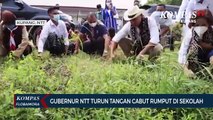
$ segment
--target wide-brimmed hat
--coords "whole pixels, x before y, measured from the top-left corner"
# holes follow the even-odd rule
[[[143,9],[141,9],[137,6],[135,6],[127,10],[124,14],[124,20],[129,21],[137,17],[143,13],[145,13],[145,10]]]

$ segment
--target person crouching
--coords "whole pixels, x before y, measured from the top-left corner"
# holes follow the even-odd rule
[[[197,16],[195,19],[195,23],[190,23],[189,26],[192,27],[192,39],[189,46],[188,59],[187,57],[188,65],[188,69],[195,73],[199,72],[204,64],[209,63],[213,65],[213,28],[211,27],[211,23],[212,17],[211,13],[207,11],[207,14],[206,14],[202,16]],[[197,13],[199,13],[198,11]]]
[[[153,60],[157,59],[163,49],[161,44],[159,42],[159,33],[157,25],[154,19],[153,19],[149,17],[145,17],[143,14],[144,11],[137,6],[134,6],[134,7],[127,10],[124,15],[125,20],[129,21],[123,27],[117,34],[113,37],[112,42],[110,58],[112,59],[115,58],[115,49],[116,51],[118,45],[120,46],[124,53],[127,57],[137,56],[137,58],[142,59],[143,59],[145,54],[149,54],[149,60]],[[131,39],[126,38],[129,34],[131,37]]]
[[[44,25],[42,30],[40,36],[38,44],[38,53],[42,54],[41,53],[45,50],[47,50],[53,55],[60,55],[65,54],[66,56],[69,52],[73,53],[75,48],[74,44],[70,44],[68,38],[68,32],[65,24],[60,18],[59,12],[57,7],[50,7],[48,10],[48,15],[50,16],[50,20]]]
[[[16,26],[15,24],[16,16],[10,11],[6,10],[2,12],[2,20],[3,20],[0,25],[1,29],[1,43],[3,47],[2,52],[2,56],[6,56],[10,54],[8,53],[12,53],[13,56],[17,58],[20,58],[29,54],[32,52],[32,48],[33,46],[32,42],[29,41],[28,34],[27,30],[25,26]]]

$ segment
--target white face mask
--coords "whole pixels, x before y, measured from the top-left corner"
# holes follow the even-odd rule
[[[162,16],[163,14],[163,12],[161,11],[155,11],[155,14],[158,16]]]
[[[199,39],[202,39],[203,38],[203,34],[208,30],[208,27],[206,26],[196,26],[198,27],[194,27],[194,31],[196,32],[199,37]]]
[[[89,24],[91,27],[95,27],[97,24],[97,22],[93,23],[89,23]]]
[[[56,15],[54,15],[53,18],[54,21],[57,22],[60,20],[60,15],[58,14]]]

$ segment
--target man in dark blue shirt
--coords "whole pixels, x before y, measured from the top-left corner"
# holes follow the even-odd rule
[[[86,22],[83,25],[80,31],[80,37],[82,41],[83,39],[83,46],[81,48],[85,53],[92,54],[96,54],[106,56],[108,52],[109,42],[110,42],[109,37],[107,34],[107,30],[103,23],[101,21],[97,20],[95,13],[90,13],[88,17]]]

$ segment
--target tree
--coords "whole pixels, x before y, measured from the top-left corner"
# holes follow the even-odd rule
[[[148,3],[146,4],[160,4],[163,3],[161,4],[172,5],[181,5],[182,0],[148,0]]]

